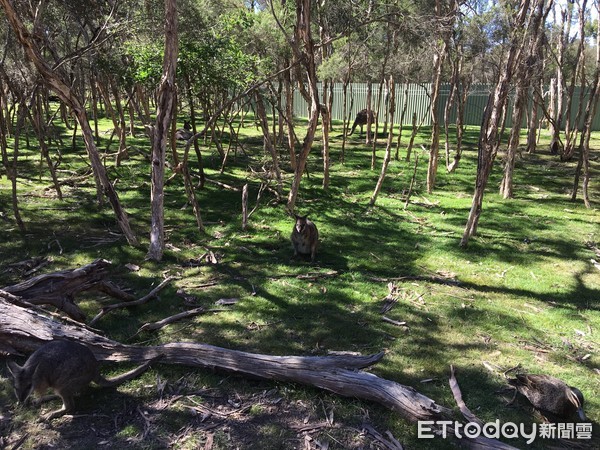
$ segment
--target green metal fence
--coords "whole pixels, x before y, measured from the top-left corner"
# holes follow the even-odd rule
[[[396,105],[395,124],[399,123],[400,115],[406,101],[407,106],[403,125],[410,125],[413,115],[416,114],[417,122],[426,125],[431,125],[430,104],[431,84],[396,84]],[[467,99],[464,123],[468,125],[481,125],[483,114],[488,98],[495,86],[479,84],[471,86]],[[367,107],[367,83],[350,83],[347,89],[347,105],[351,122],[357,112]],[[388,90],[386,85],[372,84],[372,108],[377,111],[380,120],[385,119],[387,110]],[[336,82],[333,86],[333,96],[332,119],[341,121],[344,117],[343,98],[343,85]],[[576,87],[572,96],[574,101],[570,113],[574,121],[581,103],[583,110],[587,104],[588,92],[581,93],[581,87]],[[298,117],[306,117],[308,113],[308,105],[297,90],[294,95],[294,114]],[[444,107],[450,92],[449,85],[443,85],[440,90],[439,103],[439,120],[443,124]],[[600,130],[600,111],[597,111],[592,127],[593,131]],[[506,127],[511,127],[512,100],[511,96],[508,107]],[[533,103],[530,99],[529,110],[524,120],[523,126],[527,125],[525,121],[530,114]],[[449,118],[451,122],[455,121],[456,111],[454,107]],[[320,100],[322,98],[322,85],[319,85]],[[540,110],[538,117],[543,119],[543,114]]]

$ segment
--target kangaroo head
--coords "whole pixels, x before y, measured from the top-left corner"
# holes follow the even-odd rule
[[[295,215],[296,220],[295,227],[295,228],[298,233],[302,233],[305,228],[307,224],[308,216],[303,216]]]
[[[7,364],[9,371],[13,377],[13,381],[14,391],[18,401],[23,404],[29,396],[33,390],[32,374],[28,373],[28,371],[14,362],[9,360]]]

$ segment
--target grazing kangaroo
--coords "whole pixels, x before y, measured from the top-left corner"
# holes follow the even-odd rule
[[[49,387],[56,392],[63,402],[62,408],[42,416],[44,421],[59,417],[74,410],[74,395],[93,382],[100,386],[105,387],[115,386],[135,377],[147,370],[152,361],[148,361],[137,368],[115,378],[107,379],[100,374],[99,364],[91,350],[86,346],[77,342],[62,340],[55,340],[45,344],[36,350],[28,359],[22,367],[12,361],[8,361],[8,368],[14,379],[14,388],[17,399],[20,403],[24,403],[33,391],[39,395],[45,393]],[[38,403],[51,399],[56,396],[44,396],[39,399]]]
[[[184,127],[182,128],[177,129],[175,136],[177,140],[182,140],[187,141],[193,136],[192,127],[190,121],[184,121]]]
[[[305,216],[301,216],[295,215],[296,221],[291,235],[291,239],[294,250],[294,256],[301,254],[311,254],[311,261],[314,262],[317,248],[319,235],[316,225]]]
[[[353,124],[350,133],[347,135],[352,135],[358,125],[360,125],[360,134],[362,137],[363,130],[363,126],[368,123],[370,115],[370,121],[372,124],[375,122],[376,114],[372,110],[364,109],[357,113],[355,120]]]

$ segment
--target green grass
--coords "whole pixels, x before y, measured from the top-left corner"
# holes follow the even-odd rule
[[[472,197],[477,157],[474,146],[467,148],[456,172],[448,175],[441,166],[434,194],[425,194],[426,154],[420,154],[416,185],[407,210],[404,205],[414,162],[393,161],[375,207],[367,206],[381,167],[370,171],[370,149],[352,136],[343,165],[339,163],[339,124],[333,133],[331,188],[323,192],[319,141],[315,143],[297,203],[297,212],[309,215],[319,228],[321,241],[316,263],[291,259],[291,221],[282,205],[266,192],[246,231],[241,231],[241,194],[208,182],[203,190],[196,190],[207,232],[199,235],[179,177],[165,188],[167,239],[171,245],[161,263],[146,261],[150,211],[150,164],[136,151],[116,169],[108,157],[106,165],[142,245],[138,248],[129,247],[117,228],[110,208],[96,205],[93,178],[70,178],[87,170],[81,140],[76,149],[62,148],[61,180],[73,179],[63,186],[64,201],[55,199],[46,167],[40,167],[33,137],[30,149],[22,148],[18,168],[19,207],[28,231],[22,235],[11,217],[9,181],[0,178],[0,206],[5,228],[0,238],[0,287],[23,280],[10,265],[37,255],[54,259],[45,272],[77,267],[100,257],[113,261],[112,280],[142,296],[168,274],[177,277],[156,299],[139,308],[113,312],[95,325],[111,338],[129,343],[153,344],[184,340],[267,354],[324,355],[331,351],[386,352],[385,358],[371,372],[414,388],[447,407],[456,406],[447,382],[450,364],[454,366],[467,405],[484,421],[532,422],[531,410],[523,403],[511,408],[497,391],[506,385],[501,372],[518,364],[528,371],[554,375],[581,389],[586,397],[586,414],[596,423],[600,419],[599,344],[600,273],[589,261],[596,257],[589,244],[600,246],[598,135],[593,136],[592,210],[568,199],[576,162],[561,162],[544,151],[548,137],[544,135],[537,154],[521,153],[515,172],[515,199],[505,201],[496,193],[502,175],[499,159],[491,176],[477,233],[465,250],[459,247]],[[73,448],[88,448],[102,442],[133,448],[196,448],[213,435],[215,448],[288,448],[301,448],[304,438],[292,425],[321,422],[333,412],[335,426],[314,431],[311,438],[329,442],[331,448],[361,448],[373,441],[358,431],[364,419],[382,433],[389,429],[407,448],[423,448],[415,426],[379,405],[340,397],[308,387],[269,381],[249,380],[223,373],[157,365],[142,377],[112,392],[94,388],[78,402],[82,417],[54,421],[51,434],[47,425],[28,425],[38,408],[14,406],[6,371],[0,385],[0,415],[0,433],[13,439],[31,433],[23,448],[35,448],[43,444]],[[239,151],[221,175],[217,150],[203,146],[207,177],[239,188],[248,181],[253,208],[260,183],[248,170],[269,163],[255,127],[246,126],[241,137],[246,155]],[[187,309],[176,291],[180,288],[198,297],[198,304],[212,309],[219,298],[240,298],[239,303],[222,312],[200,316],[131,338],[141,325]],[[385,315],[408,325],[402,328],[382,321],[380,310],[390,282],[395,282],[398,303]],[[89,318],[108,300],[96,293],[84,293],[77,299]],[[191,399],[224,413],[241,404],[242,412],[202,420]],[[210,250],[218,256],[219,264],[188,264]],[[291,181],[286,152],[281,153],[286,189]],[[438,439],[427,442],[427,448],[451,448],[454,444]],[[148,152],[148,142],[139,136],[129,144]],[[200,391],[211,393],[171,402],[174,396]],[[148,412],[152,425],[148,432],[138,409]],[[467,142],[477,143],[477,128],[468,128]],[[133,274],[123,267],[130,262],[142,268]],[[418,140],[426,144],[429,130],[423,128]],[[154,386],[166,382],[161,395]],[[380,139],[379,165],[385,140]],[[310,280],[297,275],[318,274]],[[85,433],[93,423],[96,433]]]

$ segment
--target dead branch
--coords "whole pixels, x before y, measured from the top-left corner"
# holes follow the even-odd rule
[[[219,312],[226,311],[226,309],[213,309],[207,310],[202,307],[199,307],[194,309],[182,312],[153,323],[147,323],[141,326],[138,330],[132,337],[132,338],[138,335],[143,331],[154,331],[162,328],[167,325],[189,317],[192,317],[203,314]]]
[[[467,421],[477,423],[482,426],[483,422],[476,416],[469,409],[464,402],[462,398],[462,394],[455,375],[454,367],[451,364],[451,376],[449,380],[449,384],[457,404],[461,412]]]
[[[132,297],[113,285],[107,285],[104,279],[108,274],[109,260],[99,259],[79,268],[60,271],[52,273],[39,275],[17,284],[2,288],[6,292],[18,296],[32,304],[37,305],[48,304],[54,306],[65,313],[71,318],[80,322],[85,321],[85,316],[81,310],[75,303],[75,296],[81,292],[93,289],[101,290],[108,294],[121,299],[126,299]]]
[[[155,288],[149,293],[145,296],[137,300],[125,302],[109,305],[103,308],[89,323],[89,325],[93,325],[95,323],[101,318],[110,312],[117,309],[125,308],[133,306],[138,306],[147,303],[151,299],[155,297],[159,291],[163,289],[174,277],[169,277],[164,280]]]
[[[390,439],[386,439],[383,435],[376,430],[368,423],[363,423],[361,427],[365,432],[369,434],[377,441],[383,445],[386,449],[391,450],[403,450],[403,447],[399,441],[398,442],[388,430],[387,434]]]

